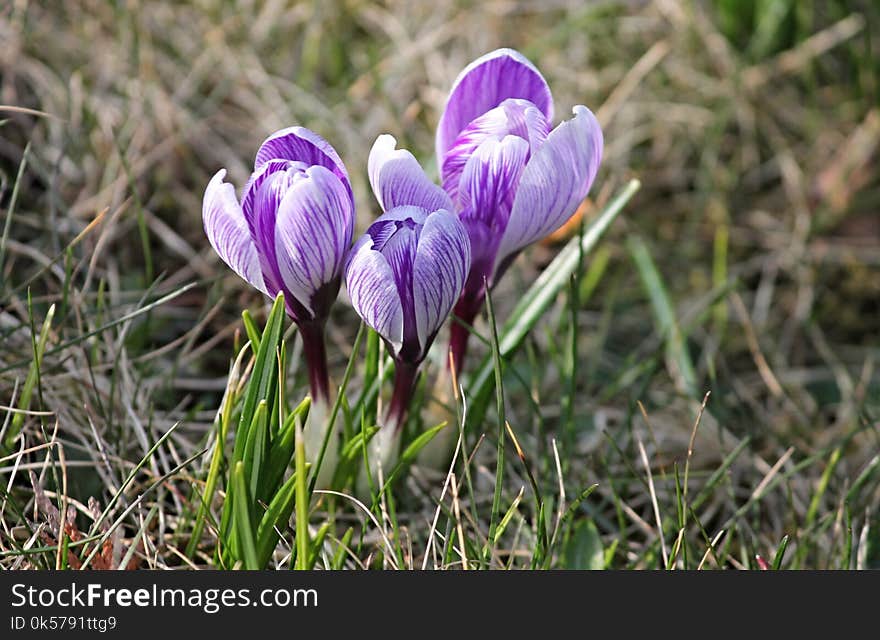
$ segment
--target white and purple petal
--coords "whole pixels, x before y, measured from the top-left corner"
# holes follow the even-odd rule
[[[276,173],[293,169],[298,170],[304,170],[309,166],[305,163],[283,159],[273,159],[262,164],[250,176],[242,192],[241,207],[252,234],[255,230],[254,221],[254,201],[264,182],[273,178]]]
[[[462,217],[482,219],[490,228],[497,230],[499,238],[507,224],[520,176],[529,158],[529,144],[524,139],[514,135],[507,135],[502,138],[487,138],[473,153],[468,160],[462,172],[459,186],[459,203]]]
[[[414,267],[421,226],[411,218],[394,222],[396,229],[386,238],[380,251],[390,267],[394,278],[401,304],[402,314],[402,342],[397,355],[411,361],[418,361],[422,347],[417,330],[415,304],[413,295],[414,285]]]
[[[600,165],[603,147],[603,137],[600,125],[591,111],[582,105],[573,108],[574,118],[562,123],[551,132],[543,145],[531,158],[522,172],[508,223],[501,241],[496,260],[496,266],[507,257],[558,229],[573,213],[589,191]]]
[[[340,277],[346,253],[352,241],[354,221],[354,211],[344,184],[328,169],[317,165],[294,173],[277,208],[274,238],[274,251],[279,275],[287,292],[293,295],[310,313],[314,313],[312,298],[322,287]]]
[[[255,169],[257,170],[268,161],[275,159],[281,159],[302,162],[309,166],[314,165],[322,166],[332,171],[346,187],[351,195],[350,180],[346,169],[336,150],[318,134],[304,127],[298,126],[292,126],[278,131],[270,135],[262,144],[257,153],[255,161]]]
[[[460,178],[465,165],[478,147],[488,138],[502,138],[507,135],[515,135],[527,141],[530,152],[534,153],[543,144],[550,130],[550,124],[541,111],[530,101],[522,99],[507,99],[498,106],[475,118],[459,135],[443,159],[440,170],[443,187],[453,200],[457,204]]]
[[[210,181],[206,189],[203,200],[203,222],[205,231],[211,245],[224,262],[237,274],[259,290],[267,293],[261,271],[259,259],[246,220],[236,198],[234,187],[223,181],[227,170],[221,169]]]
[[[421,357],[425,355],[434,337],[461,293],[471,265],[471,246],[464,227],[456,215],[441,209],[428,216],[421,231],[413,268],[413,292],[417,330],[422,352]]]
[[[452,208],[452,202],[444,190],[429,179],[416,159],[409,151],[396,148],[396,140],[392,135],[384,134],[377,138],[370,152],[368,160],[368,172],[370,183],[377,200],[384,211],[389,211],[399,206],[408,205],[420,207],[428,211]]]
[[[439,123],[436,137],[437,165],[442,167],[444,158],[463,129],[476,118],[509,98],[522,98],[530,101],[541,111],[548,122],[553,120],[553,102],[551,92],[544,78],[533,64],[519,52],[504,48],[488,53],[469,64],[459,75],[454,83]]]
[[[374,249],[373,238],[366,232],[355,244],[349,255],[345,276],[347,290],[353,307],[366,323],[390,344],[395,354],[401,349],[403,338],[403,310],[394,275],[389,264],[380,251]]]
[[[279,269],[278,251],[276,241],[276,233],[278,221],[278,208],[295,179],[304,172],[303,165],[282,160],[286,164],[283,169],[266,173],[261,179],[253,181],[254,186],[249,193],[250,216],[245,216],[251,226],[252,236],[267,289],[274,294],[280,290],[285,290],[284,280]]]

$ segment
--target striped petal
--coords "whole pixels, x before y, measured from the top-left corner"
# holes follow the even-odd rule
[[[378,137],[370,152],[368,162],[368,175],[374,193],[382,209],[386,212],[403,205],[417,206],[429,211],[452,208],[452,204],[447,193],[429,179],[416,159],[408,150],[396,149],[396,139],[386,134]]]
[[[278,251],[276,240],[278,217],[278,209],[292,183],[305,171],[301,163],[290,163],[286,161],[279,161],[285,164],[281,170],[272,171],[252,181],[254,186],[249,193],[251,197],[245,199],[245,203],[250,205],[250,215],[245,216],[251,226],[252,234],[266,287],[273,294],[286,288],[279,268]],[[288,310],[295,318],[302,314],[303,309],[299,308],[300,314],[290,307],[294,300],[301,301],[298,296],[287,295]]]
[[[531,243],[548,235],[560,227],[573,213],[589,191],[598,170],[602,158],[603,140],[601,128],[593,113],[587,108],[579,105],[573,108],[574,118],[562,123],[551,132],[543,146],[532,156],[522,173],[509,219],[496,258],[496,270],[499,263]]]
[[[459,198],[462,216],[484,220],[490,226],[498,230],[499,235],[504,231],[509,217],[519,179],[529,157],[529,144],[521,138],[513,135],[508,135],[503,138],[490,138],[484,141],[469,159],[462,172]]]
[[[395,223],[395,230],[385,241],[380,251],[391,269],[401,304],[402,314],[402,341],[397,356],[412,361],[417,361],[421,352],[421,345],[417,331],[415,305],[413,293],[414,287],[414,265],[421,226],[409,218]]]
[[[211,180],[206,189],[203,200],[203,222],[205,231],[211,245],[224,262],[241,277],[265,294],[266,288],[261,272],[260,264],[247,222],[236,198],[234,187],[223,181],[227,170],[221,169]]]
[[[253,172],[243,190],[241,204],[243,213],[251,231],[255,232],[254,209],[254,202],[260,189],[267,180],[271,180],[276,173],[293,169],[304,170],[309,166],[304,163],[280,159],[276,159],[265,162]]]
[[[273,159],[279,159],[302,162],[308,166],[315,165],[322,166],[332,171],[341,181],[351,196],[350,180],[345,166],[334,148],[320,136],[309,129],[299,126],[293,126],[278,131],[270,135],[262,144],[257,153],[255,161],[255,169],[259,169],[263,165]]]
[[[323,315],[324,310],[314,309],[313,298],[325,285],[339,281],[346,253],[351,244],[354,224],[354,212],[344,185],[331,171],[321,166],[313,166],[304,171],[296,173],[278,206],[274,240],[279,274],[285,287],[310,313]]]
[[[464,227],[456,215],[441,209],[429,215],[422,229],[414,262],[413,293],[417,330],[421,350],[420,359],[425,356],[438,331],[461,293],[471,265],[471,246]]]
[[[460,216],[468,234],[473,254],[473,263],[468,283],[468,290],[482,290],[484,277],[492,282],[496,254],[508,222],[518,183],[529,156],[529,144],[520,137],[509,135],[501,139],[487,139],[471,156],[461,176],[460,197],[461,205]]]
[[[509,99],[475,119],[461,132],[453,145],[446,154],[441,165],[441,176],[444,188],[454,202],[459,203],[459,185],[462,171],[470,158],[481,144],[489,138],[502,138],[507,135],[515,135],[527,141],[530,152],[534,153],[543,144],[550,130],[550,123],[532,102],[520,99]]]
[[[444,159],[460,134],[474,119],[497,106],[507,98],[522,98],[530,101],[542,112],[548,122],[553,120],[553,104],[551,92],[545,80],[535,66],[520,53],[511,49],[498,49],[479,58],[468,65],[459,75],[454,84],[439,123],[436,139],[438,166],[442,167]]]
[[[381,252],[375,249],[372,237],[367,232],[359,239],[350,252],[345,275],[347,289],[353,307],[366,323],[388,342],[396,354],[401,349],[403,338],[403,310],[395,279],[391,267]]]

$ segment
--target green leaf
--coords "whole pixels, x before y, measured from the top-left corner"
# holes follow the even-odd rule
[[[259,347],[256,353],[254,365],[244,398],[238,428],[236,435],[233,457],[234,462],[242,460],[245,446],[248,440],[248,429],[253,422],[254,416],[258,403],[262,400],[268,401],[273,384],[277,382],[278,373],[276,359],[276,353],[280,340],[284,314],[284,305],[283,294],[279,293],[271,309]]]
[[[312,547],[307,566],[309,570],[313,569],[320,555],[320,552],[326,537],[330,530],[331,522],[324,522],[316,533],[313,541],[312,542]]]
[[[599,532],[592,520],[582,520],[575,528],[565,547],[564,556],[565,568],[579,570],[602,570],[605,566],[605,556]]]
[[[496,471],[491,514],[487,540],[484,550],[484,560],[488,561],[497,542],[497,525],[500,512],[503,486],[505,433],[506,419],[504,392],[502,380],[502,362],[497,330],[496,319],[492,302],[491,293],[487,292],[486,297],[486,305],[491,333],[491,351],[495,381],[498,427],[496,449]],[[536,490],[536,500],[540,501]]]
[[[252,422],[248,431],[248,437],[243,456],[244,473],[247,479],[250,495],[258,499],[267,499],[260,482],[261,473],[264,469],[268,453],[269,438],[268,429],[268,408],[266,400],[260,400]]]
[[[38,339],[33,342],[33,360],[23,386],[18,404],[18,408],[26,412],[30,407],[33,392],[39,381],[41,367],[56,307],[53,303],[49,308],[46,316],[42,324]],[[14,442],[22,428],[25,417],[25,413],[16,413],[13,417],[9,430],[4,440],[0,454],[13,451]]]
[[[251,509],[252,500],[249,495],[245,477],[244,466],[242,462],[237,462],[234,468],[232,476],[232,484],[238,499],[235,502],[234,526],[237,533],[237,541],[242,553],[246,569],[262,569],[254,538],[254,518]]]
[[[250,438],[250,428],[254,424],[255,414],[261,401],[268,403],[271,399],[271,390],[278,385],[277,348],[280,340],[284,316],[284,308],[283,294],[279,293],[268,316],[266,326],[259,343],[259,349],[255,352],[254,363],[245,392],[235,438],[231,462],[233,466],[244,459],[249,442],[255,445]],[[220,525],[220,536],[234,552],[234,532],[231,527],[235,497],[234,492],[227,487],[227,498],[223,506]],[[250,464],[247,468],[249,481],[253,468],[253,450],[251,450]],[[231,549],[223,549],[224,558]]]
[[[259,352],[261,338],[261,334],[254,321],[252,316],[248,310],[244,310],[242,313],[242,318],[246,333],[251,344],[252,352],[255,354]]]
[[[372,329],[368,329],[367,333],[366,352],[364,363],[364,367],[363,380],[375,380],[379,378],[380,351],[381,339],[378,333]],[[374,400],[363,407],[367,424],[374,424],[378,421],[377,408],[377,404]],[[362,396],[366,395],[368,390],[365,385]],[[361,398],[357,400],[360,402]]]
[[[310,545],[308,527],[308,520],[310,493],[307,487],[308,471],[305,456],[305,446],[301,423],[296,419],[295,424],[295,479],[294,483],[295,487],[296,529],[295,533],[296,549],[295,568],[302,570],[308,569],[309,553]]]
[[[380,429],[377,425],[371,427],[367,427],[364,431],[356,433],[343,447],[339,455],[339,459],[342,463],[351,461],[360,456],[361,450],[363,446],[369,443],[372,438]]]
[[[511,504],[507,511],[498,524],[495,533],[495,540],[500,539],[513,517],[518,511],[518,507],[524,495],[524,488],[521,488],[518,494]]]
[[[366,325],[362,322],[360,326],[353,345],[352,352],[343,375],[343,380],[339,388],[324,430],[324,435],[319,453],[314,465],[312,477],[308,484],[308,492],[310,496],[313,491],[331,438],[334,434],[334,427],[337,416],[345,400],[345,394],[354,369]]]
[[[231,365],[226,389],[220,410],[215,420],[216,434],[207,476],[204,487],[204,491],[200,493],[196,487],[195,495],[199,497],[199,504],[189,542],[186,548],[186,556],[192,559],[198,547],[205,523],[211,514],[211,508],[225,458],[225,450],[227,438],[232,419],[232,408],[236,398],[236,390],[240,377],[240,365],[245,353],[243,348]]]
[[[266,486],[270,492],[274,492],[281,482],[285,473],[293,460],[295,441],[295,426],[296,420],[305,423],[311,403],[311,398],[307,396],[300,403],[287,417],[282,425],[280,432],[276,435],[271,444],[268,458]]]
[[[266,566],[279,539],[278,529],[284,529],[291,516],[295,505],[296,485],[296,475],[294,472],[275,494],[263,515],[258,526],[256,540],[257,553],[261,568]]]
[[[349,550],[354,531],[354,527],[349,527],[345,532],[340,540],[334,555],[331,565],[333,570],[340,570],[343,568],[345,560],[348,555],[347,551]]]
[[[789,536],[787,535],[782,539],[775,555],[774,560],[771,566],[772,570],[780,570],[782,563],[789,540]]]
[[[365,450],[366,446],[380,429],[377,425],[371,427],[367,427],[352,436],[343,446],[339,454],[337,465],[333,480],[333,486],[341,486],[345,479],[354,476],[359,468],[363,450]]]

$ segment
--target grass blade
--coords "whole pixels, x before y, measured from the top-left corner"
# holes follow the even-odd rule
[[[256,536],[256,545],[257,555],[261,568],[265,567],[271,558],[272,553],[278,542],[279,534],[278,529],[283,527],[291,517],[294,507],[296,496],[296,475],[294,472],[275,494],[263,515],[258,526]]]
[[[627,242],[630,253],[639,273],[644,289],[650,300],[658,331],[665,341],[668,360],[674,364],[678,387],[693,397],[697,396],[697,376],[685,342],[676,319],[676,315],[661,276],[645,243],[638,236],[631,236]]]
[[[0,237],[0,273],[2,273],[4,265],[7,241],[10,233],[12,221],[18,197],[20,185],[27,165],[27,160],[30,148],[30,141],[24,149],[14,184],[9,205],[6,212],[6,217],[2,233]],[[1,285],[4,279],[0,279]]]
[[[488,562],[497,540],[497,526],[500,515],[503,481],[505,434],[506,418],[503,382],[501,354],[494,311],[491,298],[491,294],[487,291],[486,300],[486,305],[491,333],[492,358],[495,377],[496,398],[498,423],[495,483],[487,543],[484,552],[484,560]]]
[[[16,413],[13,417],[11,425],[5,437],[2,448],[0,448],[0,457],[11,452],[15,441],[23,425],[25,415],[24,411],[29,409],[33,392],[39,381],[40,368],[42,364],[51,325],[55,312],[54,303],[49,309],[41,327],[38,339],[33,344],[34,358],[22,389],[18,405],[23,412]]]
[[[296,543],[296,550],[295,569],[307,570],[310,556],[310,548],[308,527],[309,505],[309,493],[307,489],[307,480],[308,474],[305,455],[305,447],[301,421],[295,420],[296,439],[295,448],[295,489],[296,527],[295,531]]]
[[[569,279],[583,258],[590,253],[626,205],[640,188],[640,182],[634,179],[611,200],[580,237],[573,238],[559,253],[553,261],[536,280],[513,311],[500,332],[499,349],[502,358],[507,358],[519,348],[525,338],[564,288],[568,286]],[[464,386],[469,389],[472,399],[468,424],[479,424],[484,416],[493,379],[494,365],[491,357],[487,356]]]
[[[773,570],[779,570],[781,566],[789,540],[789,536],[785,535],[781,541],[774,558],[771,568]]]
[[[234,503],[235,507],[234,524],[237,535],[237,541],[242,553],[245,569],[261,569],[254,534],[255,529],[253,516],[250,506],[252,502],[248,493],[243,462],[237,462],[233,470],[232,479],[232,485],[237,497]]]

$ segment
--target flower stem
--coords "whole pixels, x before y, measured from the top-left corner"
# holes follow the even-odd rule
[[[400,431],[405,423],[414,390],[418,372],[418,365],[398,359],[395,363],[394,386],[390,403],[387,411],[385,428],[396,433]]]
[[[461,323],[472,326],[483,303],[484,295],[472,298],[463,296],[454,307],[453,313],[460,322],[453,320],[450,327],[449,347],[454,365],[456,374],[460,374],[464,367],[464,363],[467,353],[468,342],[470,335],[470,328]],[[449,366],[449,360],[446,365]]]
[[[323,322],[304,322],[298,324],[303,343],[303,351],[307,366],[309,375],[310,388],[313,402],[329,405],[330,401],[329,384],[329,379]]]

